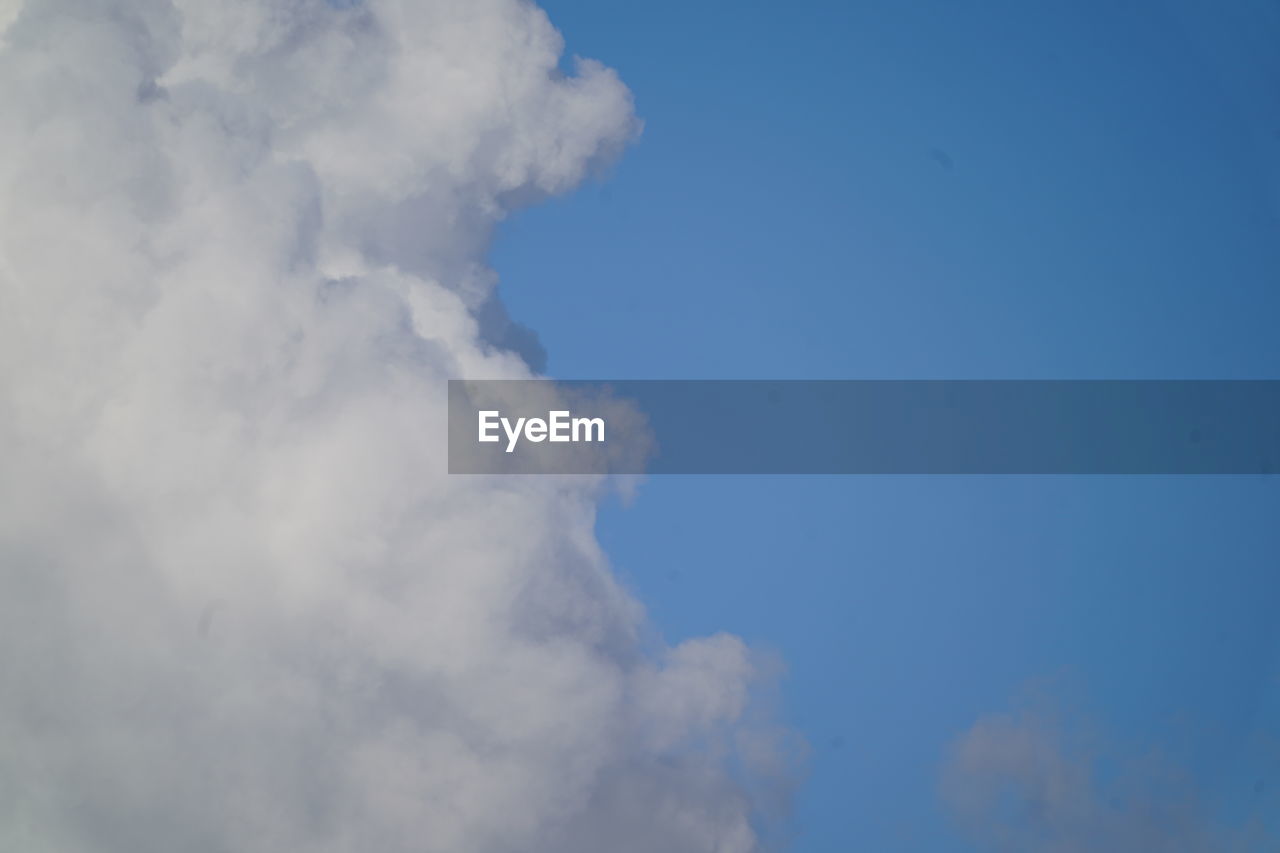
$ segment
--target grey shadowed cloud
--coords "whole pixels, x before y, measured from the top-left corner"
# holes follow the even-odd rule
[[[939,789],[943,805],[979,850],[1024,853],[1132,853],[1137,850],[1164,853],[1267,853],[1280,847],[1262,821],[1261,812],[1243,825],[1224,826],[1214,815],[1187,772],[1158,751],[1133,756],[1089,733],[1079,720],[1066,717],[1048,705],[1036,709],[984,715],[952,744],[941,769]]]

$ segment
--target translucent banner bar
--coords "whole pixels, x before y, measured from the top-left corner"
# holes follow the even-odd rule
[[[460,474],[1273,474],[1280,463],[1280,381],[656,381],[484,381],[452,380],[449,384],[449,471]]]

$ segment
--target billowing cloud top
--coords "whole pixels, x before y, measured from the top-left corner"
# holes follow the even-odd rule
[[[348,7],[315,0],[5,0],[0,11],[0,850],[71,853],[354,851],[749,851],[759,846],[752,824],[753,769],[776,760],[748,719],[755,663],[738,639],[722,635],[665,649],[646,636],[641,608],[615,582],[592,534],[597,484],[591,480],[450,478],[444,474],[445,378],[526,378],[529,366],[484,327],[496,313],[484,253],[492,228],[512,206],[571,188],[636,134],[629,93],[610,70],[586,60],[569,76],[558,71],[562,42],[541,11],[521,0],[375,0]]]

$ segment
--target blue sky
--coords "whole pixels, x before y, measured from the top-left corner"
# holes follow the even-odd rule
[[[506,222],[491,253],[511,315],[541,335],[551,375],[568,378],[1280,378],[1280,91],[1280,6],[1260,0],[1221,3],[668,2],[544,1],[572,51],[613,65],[634,93],[645,133],[605,180]],[[937,785],[948,747],[985,714],[1005,712],[1046,688],[1067,726],[1093,730],[1108,743],[1102,767],[1157,750],[1190,773],[1214,828],[1280,813],[1280,703],[1280,486],[1266,478],[1112,477],[666,478],[649,480],[632,506],[607,506],[597,526],[612,560],[670,640],[729,629],[786,660],[781,712],[813,750],[792,821],[794,851],[990,849],[951,822]]]

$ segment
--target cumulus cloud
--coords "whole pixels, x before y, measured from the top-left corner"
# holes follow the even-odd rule
[[[1243,827],[1224,827],[1200,797],[1189,775],[1158,751],[1131,759],[1118,749],[1103,749],[1101,743],[1047,710],[985,715],[953,743],[943,767],[940,783],[941,798],[957,822],[983,850],[1023,853],[1131,853],[1138,850],[1166,853],[1252,853],[1275,849],[1275,840],[1257,817]]]
[[[561,39],[540,10],[524,0],[374,0],[352,5],[310,0],[4,0],[0,5],[0,848],[64,853],[174,851],[748,851],[759,848],[751,791],[781,764],[752,708],[758,668],[749,649],[727,634],[665,648],[646,632],[642,608],[615,581],[592,533],[600,482],[587,478],[450,478],[445,474],[446,378],[528,378],[542,347],[494,302],[495,275],[483,258],[493,228],[511,208],[568,190],[615,155],[638,131],[628,92],[612,71],[590,60],[560,72]]]

